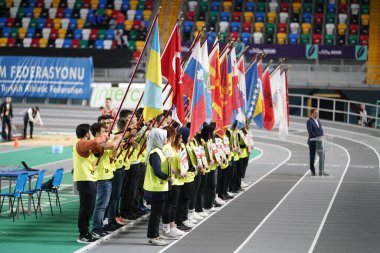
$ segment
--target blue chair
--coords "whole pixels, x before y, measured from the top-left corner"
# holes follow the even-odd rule
[[[71,48],[71,39],[65,39],[63,44],[63,48]]]
[[[37,211],[40,210],[40,214],[42,218],[41,203],[41,198],[42,190],[41,190],[44,177],[45,173],[45,170],[40,170],[39,172],[35,186],[35,188],[31,190],[24,191],[23,194],[28,194],[29,196],[32,200],[33,206],[35,212],[36,220],[37,218]],[[37,207],[35,206],[34,195],[35,194],[37,194]]]
[[[77,19],[73,19],[75,18],[71,19],[70,18],[69,25],[69,29],[73,30],[76,29],[77,25]]]
[[[95,48],[98,49],[103,49],[103,40],[96,40],[95,44]]]
[[[63,176],[63,168],[60,168],[56,170],[53,176],[52,183],[52,187],[50,188],[42,188],[41,190],[48,193],[49,202],[51,211],[52,216],[53,215],[53,211],[51,202],[50,193],[51,193],[55,194],[56,198],[56,205],[58,205],[60,210],[61,215],[62,213],[61,207],[58,190],[61,184]]]
[[[334,3],[329,3],[327,7],[327,12],[330,13],[335,13],[336,11],[336,4]]]
[[[109,40],[113,40],[114,38],[114,31],[112,30],[107,30],[106,33],[106,39]]]
[[[38,29],[43,29],[45,26],[45,18],[42,18],[38,19]]]
[[[26,37],[29,38],[34,38],[35,28],[28,28],[27,30]]]
[[[74,32],[74,39],[80,40],[82,37],[82,30],[80,29],[76,29]]]
[[[143,20],[143,10],[136,10],[135,15],[135,20]]]
[[[68,8],[64,10],[64,17],[67,18],[71,18],[73,10],[74,9],[70,9]]]
[[[36,4],[36,0],[29,0],[29,7],[34,8],[35,8]]]
[[[257,12],[256,15],[256,22],[265,22],[265,13],[263,12]]]
[[[213,1],[215,2],[212,2],[211,6],[211,10],[214,11],[220,11],[221,5],[222,4],[218,1]]]
[[[106,8],[107,2],[107,0],[99,0],[98,7],[99,9],[103,9]],[[128,7],[129,5],[129,0],[128,2]]]
[[[28,7],[30,8],[26,8],[25,13],[25,17],[27,17],[31,18],[33,15],[33,10],[34,12],[33,7]]]
[[[290,34],[289,35],[289,44],[296,45],[294,44],[298,44],[298,34],[292,34],[294,33]]]
[[[11,33],[11,28],[7,27],[6,27],[4,28],[3,29],[3,35],[2,36],[7,38],[10,37]]]
[[[193,21],[185,21],[184,24],[184,32],[191,32],[193,31],[194,23]]]
[[[303,16],[303,23],[310,23],[311,25],[312,14],[310,13],[304,13]]]
[[[254,2],[247,2],[246,5],[246,9],[245,10],[250,12],[254,12],[255,4]]]
[[[246,45],[250,44],[251,40],[251,33],[245,32],[244,31],[241,35],[242,42]]]
[[[229,22],[231,17],[231,13],[229,12],[222,12],[221,11],[220,16],[221,21],[227,21]]]
[[[3,197],[1,202],[0,209],[0,214],[1,212],[5,197],[9,197],[10,209],[10,216],[12,216],[13,220],[14,222],[15,220],[15,214],[13,210],[15,204],[16,198],[17,200],[17,204],[16,213],[20,212],[19,211],[19,207],[20,201],[21,199],[21,205],[24,218],[25,220],[25,214],[22,199],[22,195],[21,193],[23,192],[28,180],[28,173],[24,172],[26,173],[21,173],[19,174],[17,179],[15,188],[13,193],[9,192],[10,193],[0,193],[0,197]],[[12,203],[12,199],[13,197],[13,201]]]
[[[5,27],[6,23],[6,18],[2,18],[4,17],[0,18],[0,28],[1,28]]]
[[[240,28],[240,22],[231,22],[230,24],[230,28],[232,32],[239,32]]]

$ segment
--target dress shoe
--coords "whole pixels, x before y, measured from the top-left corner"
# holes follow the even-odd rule
[[[316,176],[315,172],[311,172],[311,176]]]

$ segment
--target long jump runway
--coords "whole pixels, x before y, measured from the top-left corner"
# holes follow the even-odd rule
[[[305,129],[305,119],[292,118],[290,133],[286,141],[279,140],[277,132],[254,130],[256,146],[262,150],[262,156],[250,163],[245,180],[252,182],[248,189],[200,224],[191,232],[166,247],[156,247],[147,245],[146,231],[147,223],[143,222],[133,228],[121,233],[107,241],[90,248],[90,252],[210,252],[334,252],[380,252],[380,171],[379,164],[380,138],[378,130],[322,122],[326,135],[333,139],[326,156],[325,170],[331,175],[324,177],[310,177],[308,158],[307,133]]]

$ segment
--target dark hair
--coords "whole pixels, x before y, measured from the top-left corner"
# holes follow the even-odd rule
[[[109,97],[108,97],[104,100],[108,100],[111,101],[113,100]]]
[[[106,109],[102,106],[101,106],[97,109],[102,110]]]
[[[317,109],[316,108],[312,108],[311,110],[311,114],[313,114]]]
[[[182,134],[181,133],[177,132],[175,136],[175,138],[172,144],[172,146],[176,148],[176,149],[180,149],[180,143],[179,143],[182,138]]]
[[[39,110],[39,107],[37,106],[36,105],[35,109],[38,113]]]
[[[166,126],[162,128],[167,131],[167,139],[172,139],[170,138],[174,139],[176,135],[176,131],[173,127],[169,126]]]
[[[120,111],[119,117],[124,119],[128,117],[132,112],[130,110],[124,109]]]
[[[102,120],[113,119],[113,117],[112,116],[107,114],[108,115],[102,115],[98,117],[98,122],[100,122]]]
[[[105,128],[105,126],[103,124],[99,123],[95,123],[91,125],[90,128],[91,134],[95,137],[97,133],[100,133],[101,129],[101,128]]]
[[[236,129],[237,128],[237,124],[238,124],[237,120],[235,120],[232,126],[232,129]]]
[[[210,136],[210,127],[206,122],[205,124],[204,122],[203,127],[201,131],[201,138],[205,141],[207,142],[209,140]]]
[[[78,139],[84,138],[89,131],[90,129],[90,125],[88,124],[79,124],[76,128],[76,135]]]
[[[120,118],[117,122],[117,126],[119,130],[124,130],[126,126],[127,123],[125,119]]]

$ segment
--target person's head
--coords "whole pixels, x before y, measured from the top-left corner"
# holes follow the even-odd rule
[[[167,131],[162,129],[156,128],[152,128],[148,135],[147,152],[148,155],[152,149],[157,148],[162,149],[165,144],[166,144],[167,140]]]
[[[102,106],[101,105],[98,109],[101,115],[105,114],[105,108]]]
[[[127,119],[128,115],[130,115],[132,112],[130,110],[124,109],[120,111],[119,118],[123,119]]]
[[[181,145],[183,141],[182,138],[182,136],[178,131],[175,136],[173,143],[172,141],[172,146],[178,150],[179,150]]]
[[[93,137],[97,137],[105,134],[106,132],[106,126],[104,124],[100,123],[97,122],[97,123],[92,124],[90,127],[91,135],[92,133]]]
[[[164,117],[164,115],[162,114],[160,115],[158,115],[156,121],[154,125],[154,127],[159,127],[159,125],[163,119]],[[164,121],[161,125],[161,127],[165,126],[166,125]]]
[[[11,103],[11,97],[6,97],[5,102],[7,103]]]
[[[90,137],[90,132],[89,134],[90,126],[89,124],[79,124],[76,128],[76,135],[78,139],[81,139],[86,137],[88,140]]]
[[[237,122],[238,124],[237,120],[235,120],[232,126],[232,130],[233,128],[235,130],[237,127]]]
[[[365,105],[363,104],[360,105],[360,110],[363,111],[365,111]]]
[[[107,110],[111,109],[112,103],[112,99],[109,97],[105,99],[105,108],[109,109]]]
[[[121,118],[117,121],[117,127],[119,131],[123,131],[125,128],[127,124],[126,120]]]
[[[102,115],[98,117],[98,123],[100,123],[104,125],[106,129],[106,131],[107,133],[110,129],[113,122],[113,117],[109,115]]]
[[[186,143],[188,142],[189,133],[190,133],[189,129],[185,127],[180,127],[179,129],[178,127],[177,133],[181,134],[183,142]]]
[[[318,109],[313,108],[312,110],[311,108],[311,117],[315,119],[318,119],[319,115],[319,113]]]
[[[210,137],[210,127],[206,122],[205,124],[204,122],[203,127],[201,131],[201,137],[204,141],[208,141]]]
[[[175,138],[176,132],[174,128],[169,126],[166,126],[162,128],[167,131],[167,141],[168,143],[172,143],[173,142]]]

